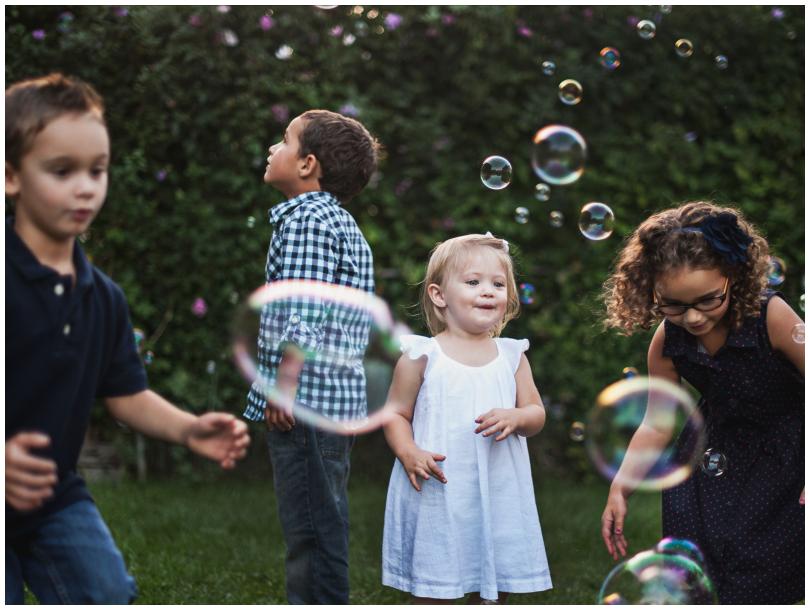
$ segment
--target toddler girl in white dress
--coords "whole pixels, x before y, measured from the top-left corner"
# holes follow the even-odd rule
[[[388,489],[383,542],[383,584],[411,593],[420,602],[433,603],[460,598],[469,593],[472,603],[504,603],[509,592],[522,593],[550,589],[551,581],[536,505],[525,437],[538,433],[545,424],[545,412],[524,351],[529,347],[528,340],[498,338],[503,327],[518,314],[519,302],[507,243],[488,234],[459,236],[437,245],[431,256],[423,287],[422,308],[433,338],[411,335],[402,338],[403,355],[397,364],[389,397],[398,414],[385,428],[385,437],[396,457]]]

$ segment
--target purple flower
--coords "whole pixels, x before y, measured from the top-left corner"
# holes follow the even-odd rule
[[[517,33],[521,36],[526,37],[531,37],[533,34],[532,30],[528,27],[524,25],[520,25],[517,29]]]
[[[289,111],[288,107],[284,104],[279,103],[271,106],[271,111],[273,115],[275,121],[279,123],[284,123],[288,120],[289,116]]]
[[[129,12],[127,8],[119,6],[115,7],[113,7],[113,14],[118,17],[122,18],[128,16]]]
[[[163,182],[167,176],[168,172],[167,170],[161,169],[162,170],[158,170],[155,174],[155,177],[158,182]]]
[[[202,318],[207,312],[208,308],[206,303],[202,297],[197,297],[193,303],[191,309],[192,313],[196,316]]]
[[[231,8],[229,5],[221,5],[217,6],[217,11],[221,13],[226,13],[230,12]]]
[[[771,13],[771,17],[775,20],[781,20],[784,16],[784,12],[781,8],[777,7],[776,7],[772,9]]]
[[[451,14],[443,14],[441,18],[441,22],[445,25],[451,25],[455,23],[456,21],[456,16]]]
[[[388,13],[384,19],[384,23],[386,27],[390,30],[395,30],[401,25],[403,20],[402,16],[396,13]]]
[[[260,26],[263,31],[267,31],[274,27],[274,21],[271,17],[267,15],[263,15],[258,22]]]
[[[342,35],[343,33],[343,27],[339,25],[336,25],[330,29],[330,35],[334,37],[338,37]]]
[[[397,196],[401,196],[405,194],[410,188],[412,186],[413,180],[409,178],[406,178],[399,183],[395,188],[395,193]]]
[[[586,20],[590,20],[593,16],[593,11],[591,8],[587,8],[583,10],[583,16]]]
[[[45,30],[41,29],[37,29],[32,32],[32,34],[33,38],[37,40],[41,40],[45,39],[46,35]]]
[[[635,28],[640,20],[638,17],[634,16],[628,16],[627,18],[627,22],[629,26]]]
[[[194,14],[189,17],[188,22],[192,27],[200,27],[202,24],[202,19],[199,15],[195,14]]]
[[[352,117],[356,117],[359,116],[359,110],[356,106],[351,103],[347,103],[340,107],[339,112],[341,114]]]

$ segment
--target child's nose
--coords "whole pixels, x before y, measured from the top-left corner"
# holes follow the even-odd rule
[[[693,308],[687,310],[685,317],[685,323],[692,325],[702,322],[703,316],[700,312]]]

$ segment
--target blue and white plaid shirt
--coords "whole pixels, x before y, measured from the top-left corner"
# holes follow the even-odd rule
[[[374,285],[372,252],[353,217],[342,208],[338,200],[329,192],[307,192],[275,206],[270,210],[269,219],[274,229],[267,256],[266,283],[284,280],[309,280],[345,286],[373,293]],[[342,320],[338,325],[326,320],[320,307],[304,306],[282,319],[267,320],[263,315],[262,326],[274,326],[267,334],[297,345],[307,353],[336,346],[357,363],[354,367],[319,361],[307,362],[301,371],[296,401],[332,419],[356,419],[366,414],[366,382],[362,361],[368,341],[369,329],[368,319]],[[267,345],[262,341],[260,332],[258,351],[259,378],[271,385],[275,383],[275,377],[282,354],[277,345]],[[266,401],[259,382],[255,382],[248,394],[244,417],[254,421],[263,420]]]

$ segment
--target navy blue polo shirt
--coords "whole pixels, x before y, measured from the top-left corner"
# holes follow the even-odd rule
[[[77,241],[74,246],[75,281],[40,263],[13,229],[13,217],[6,217],[5,301],[6,311],[6,408],[5,440],[22,431],[39,431],[51,438],[51,446],[35,452],[54,460],[58,466],[58,483],[50,500],[36,511],[21,513],[6,505],[6,536],[21,534],[35,526],[42,517],[81,499],[90,497],[83,481],[76,472],[76,466],[95,398],[130,395],[147,389],[146,374],[136,349],[124,292],[108,277],[88,262]]]

